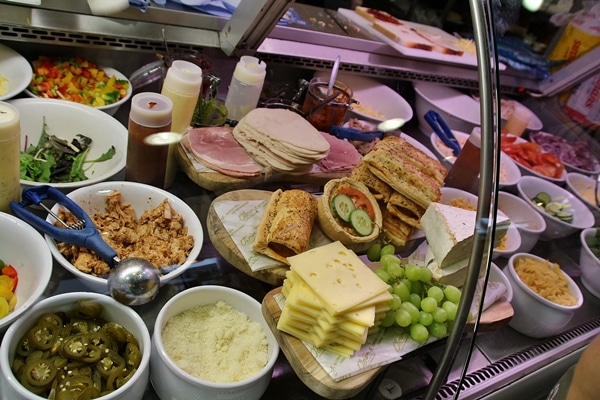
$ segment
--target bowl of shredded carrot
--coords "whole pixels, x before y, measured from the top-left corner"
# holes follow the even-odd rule
[[[94,62],[79,56],[67,57],[53,57],[41,56],[32,62],[33,73],[31,82],[24,92],[32,97],[58,99],[66,100],[90,106],[106,112],[110,115],[114,115],[121,105],[128,101],[132,94],[132,86],[126,76],[112,68],[98,65]]]
[[[565,330],[575,311],[582,306],[584,299],[581,291],[573,279],[562,270],[559,264],[547,259],[526,253],[515,253],[510,259],[504,271],[513,289],[513,297],[511,304],[514,310],[514,315],[509,323],[510,327],[523,334],[535,338],[541,338],[553,336]]]

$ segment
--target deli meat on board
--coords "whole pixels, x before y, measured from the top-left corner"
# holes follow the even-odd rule
[[[346,140],[338,138],[328,133],[320,132],[330,145],[330,150],[327,156],[317,164],[327,171],[351,171],[360,161],[362,157],[361,155],[353,144]]]
[[[262,172],[262,167],[253,160],[246,152],[233,136],[231,127],[205,127],[192,129],[185,134],[182,140],[182,145],[201,163],[210,168],[229,176],[242,178],[259,176]]]

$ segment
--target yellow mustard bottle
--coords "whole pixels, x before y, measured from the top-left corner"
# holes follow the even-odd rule
[[[11,201],[20,201],[20,114],[17,108],[12,105],[5,102],[0,102],[0,204],[0,211],[9,213],[9,205]]]

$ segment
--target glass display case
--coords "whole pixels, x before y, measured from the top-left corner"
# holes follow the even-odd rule
[[[254,54],[268,65],[266,97],[286,88],[294,92],[299,79],[310,79],[315,72],[330,71],[337,55],[341,57],[340,72],[375,79],[405,97],[415,111],[415,116],[401,130],[434,151],[428,127],[422,124],[415,83],[422,82],[448,87],[479,98],[482,136],[482,159],[477,213],[479,224],[464,293],[470,301],[459,311],[459,322],[468,320],[471,304],[480,296],[479,277],[487,278],[492,255],[491,238],[496,216],[498,191],[519,195],[516,186],[498,189],[502,122],[499,111],[504,97],[516,99],[534,113],[543,125],[541,130],[570,141],[582,140],[596,157],[600,157],[598,126],[576,121],[565,110],[565,102],[573,87],[600,72],[598,48],[593,49],[566,67],[542,78],[507,65],[507,59],[498,57],[497,11],[488,1],[450,2],[440,13],[445,22],[439,28],[452,29],[457,13],[468,9],[471,15],[466,25],[475,27],[472,38],[478,47],[475,63],[455,63],[439,57],[423,57],[400,51],[363,26],[350,10],[340,11],[283,1],[261,1],[261,7],[245,2],[228,18],[199,13],[175,1],[161,7],[153,2],[146,7],[135,6],[111,16],[92,15],[86,3],[61,0],[30,2],[0,0],[0,43],[12,48],[31,61],[41,54],[65,55],[81,54],[113,67],[129,76],[143,67],[176,52],[198,52],[215,60],[211,73],[225,83],[229,82],[239,55]],[[560,239],[538,241],[530,252],[557,263],[581,288],[585,302],[559,334],[543,338],[529,337],[504,324],[489,331],[471,323],[445,339],[430,344],[383,368],[357,390],[343,391],[325,398],[382,399],[462,399],[545,398],[554,382],[576,361],[584,348],[600,330],[600,299],[581,284],[580,240],[579,231]],[[170,297],[188,287],[210,284],[218,284],[240,289],[260,301],[277,285],[248,274],[235,266],[207,236],[199,260],[203,262],[163,288],[155,302],[135,308],[145,320],[152,334],[154,320],[160,308]],[[270,385],[263,398],[321,399],[323,394],[306,384],[306,378],[298,375],[293,364],[281,353]],[[205,232],[210,230],[207,222],[212,202],[227,191],[201,187],[181,169],[170,191],[191,206],[200,218]],[[75,280],[57,264],[45,296],[80,289]],[[256,183],[253,187],[265,190],[300,187],[316,193],[322,190],[321,183],[300,180]],[[415,2],[394,2],[401,18],[415,18]],[[555,28],[542,39],[550,47],[561,32]],[[115,117],[126,126],[129,109],[121,106]],[[157,81],[134,87],[135,91],[157,90]],[[522,11],[531,27],[540,23],[528,13]],[[493,261],[501,269],[506,267],[507,259],[500,257]],[[158,398],[149,385],[145,399]],[[220,98],[228,90],[223,83],[218,89]],[[289,19],[289,7],[294,10],[294,18]],[[468,18],[463,15],[461,30]]]

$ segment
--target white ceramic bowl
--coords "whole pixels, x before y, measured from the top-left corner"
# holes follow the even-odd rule
[[[156,207],[166,198],[177,213],[183,216],[184,222],[188,228],[188,234],[194,236],[194,245],[185,262],[180,266],[160,278],[161,285],[181,275],[196,259],[201,249],[204,238],[202,225],[194,211],[182,200],[167,191],[145,184],[130,182],[109,181],[77,189],[69,193],[68,197],[80,206],[89,216],[105,210],[106,197],[115,190],[121,191],[121,203],[129,203],[133,208],[138,219],[144,211]],[[66,270],[70,272],[88,288],[96,292],[107,293],[107,280],[84,272],[80,271],[63,256],[58,249],[54,239],[46,235],[46,241],[54,257]],[[53,216],[48,215],[47,220],[50,224],[54,222]],[[52,209],[56,214],[60,206],[57,204]]]
[[[504,295],[505,299],[510,303],[513,298],[513,291],[512,286],[510,282],[506,276],[498,266],[493,262],[490,263],[490,268],[488,280],[488,284],[491,282],[497,282],[501,283],[506,287],[506,291]]]
[[[151,370],[151,377],[152,385],[161,399],[181,399],[204,398],[209,399],[226,398],[232,400],[259,400],[270,382],[279,351],[277,342],[262,314],[260,303],[248,295],[237,290],[221,286],[208,285],[188,289],[171,298],[160,311],[156,319],[152,339]],[[227,302],[235,309],[244,313],[253,321],[258,322],[264,331],[268,342],[268,360],[265,366],[253,377],[234,383],[216,383],[197,378],[186,372],[175,364],[168,355],[163,344],[162,335],[163,328],[172,317],[197,306],[213,304],[221,300]]]
[[[19,280],[15,293],[17,297],[17,303],[13,311],[5,317],[0,319],[0,334],[34,305],[42,296],[50,280],[53,263],[51,253],[42,235],[27,223],[9,214],[0,212],[0,259],[6,264],[12,265],[17,271]]]
[[[107,321],[116,322],[131,332],[138,341],[142,355],[141,362],[137,370],[127,383],[112,393],[102,396],[102,400],[126,399],[141,400],[144,396],[149,381],[149,363],[151,347],[151,339],[147,328],[141,317],[131,308],[123,305],[108,296],[93,293],[81,292],[71,292],[50,297],[41,301],[32,309],[8,329],[3,339],[0,348],[0,398],[15,400],[39,400],[43,398],[35,395],[23,386],[15,376],[10,367],[16,351],[17,343],[35,323],[38,318],[46,313],[63,311],[68,313],[72,308],[74,302],[83,299],[88,299],[101,304],[104,310],[102,315]]]
[[[595,187],[595,179],[587,175],[570,171],[567,175],[566,181],[568,190],[577,196],[591,211],[595,219],[595,225],[600,225],[600,208],[596,205],[594,189]]]
[[[123,98],[116,102],[108,105],[103,106],[93,107],[92,108],[102,111],[112,116],[117,112],[120,107],[128,101],[131,97],[133,92],[133,88],[130,82],[126,94]],[[98,67],[105,71],[107,76],[111,77],[114,76],[120,80],[129,80],[126,76],[113,68],[102,66]],[[40,98],[28,89],[24,90],[27,95],[33,98]],[[87,105],[83,105],[87,107]]]
[[[353,98],[360,103],[359,107],[350,107],[348,111],[348,118],[354,117],[365,120],[379,122],[393,118],[401,118],[408,122],[413,116],[413,111],[409,103],[399,94],[391,88],[373,79],[353,73],[339,72],[336,79],[348,85],[353,90]],[[317,71],[313,77],[328,81],[331,74],[326,71]],[[380,118],[368,113],[361,111],[360,106],[363,106],[373,110],[384,116],[384,118]]]
[[[8,99],[12,98],[22,92],[30,83],[32,74],[32,69],[31,65],[21,54],[9,47],[2,44],[0,44],[0,71],[2,71],[2,75],[6,80],[6,90],[0,97],[0,101],[4,101]]]
[[[501,191],[498,194],[498,209],[508,216],[511,220],[512,224],[516,226],[519,231],[521,239],[521,245],[513,252],[525,253],[529,252],[535,245],[538,241],[540,236],[546,228],[546,223],[542,215],[536,212],[532,212],[527,201],[515,195]]]
[[[581,244],[579,261],[579,265],[582,272],[581,279],[583,286],[591,292],[596,297],[600,298],[600,259],[590,250],[590,243],[592,239],[596,235],[598,228],[587,228],[580,233]]]
[[[97,158],[114,146],[117,153],[110,159],[92,164],[86,171],[87,180],[78,182],[66,183],[53,183],[49,185],[65,191],[107,180],[125,168],[128,134],[127,128],[121,124],[118,120],[107,114],[91,107],[63,100],[28,98],[24,98],[9,101],[20,111],[21,133],[21,149],[23,150],[30,145],[38,143],[45,120],[48,134],[52,134],[70,141],[78,134],[84,134],[92,139],[92,143],[86,159],[92,160]],[[21,186],[36,186],[43,183],[21,180]]]
[[[515,260],[521,257],[530,257],[540,261],[545,261],[545,259],[531,254],[523,253],[516,253],[510,258],[504,271],[513,288],[513,299],[511,303],[514,310],[514,315],[508,325],[514,329],[528,336],[535,338],[542,338],[552,336],[560,333],[571,319],[575,310],[581,307],[583,303],[583,296],[578,286],[568,275],[564,274],[569,283],[568,286],[570,291],[577,301],[576,305],[570,306],[560,305],[544,298],[528,287],[518,276],[514,268]]]
[[[451,205],[456,200],[463,200],[475,209],[477,207],[478,197],[471,193],[460,189],[449,187],[442,187],[441,190],[442,194],[440,202],[444,204]],[[521,244],[521,237],[516,225],[511,223],[508,230],[504,250],[496,249],[493,251],[492,258],[496,258],[500,256],[508,257],[516,252]]]
[[[512,187],[516,184],[521,177],[521,171],[517,165],[509,156],[504,153],[501,153],[501,167],[499,187],[502,189]],[[430,136],[430,142],[436,154],[442,163],[449,169],[455,162],[456,158],[453,154],[451,149],[444,144],[435,132],[432,132]],[[468,140],[469,134],[458,131],[452,131],[461,146]]]
[[[511,222],[508,229],[506,235],[504,248],[495,248],[493,251],[492,258],[494,259],[500,257],[508,258],[514,254],[518,251],[521,245],[521,236],[518,228],[516,224]]]
[[[581,200],[565,189],[547,180],[532,176],[523,176],[517,185],[518,192],[520,197],[528,202],[529,207],[541,214],[546,223],[546,228],[539,239],[546,240],[551,240],[565,237],[583,229],[593,226],[594,220],[592,213]],[[552,201],[565,201],[569,203],[569,207],[566,209],[573,213],[573,219],[570,223],[553,216],[536,206],[531,199],[535,197],[539,192],[544,192],[550,195]]]
[[[533,176],[541,178],[557,184],[563,186],[565,182],[567,176],[567,172],[566,168],[563,170],[561,175],[557,178],[547,176],[540,173],[514,160],[513,160],[520,170],[523,176]],[[527,142],[526,140],[520,137],[516,137],[515,143],[520,143]],[[509,136],[514,136],[513,134]]]
[[[480,125],[480,106],[479,102],[469,95],[450,87],[435,83],[418,81],[414,82],[415,98],[415,110],[419,123],[419,128],[423,134],[428,135],[432,132],[431,127],[423,117],[430,110],[436,111],[444,120],[451,129],[464,132],[471,132],[473,128]]]

